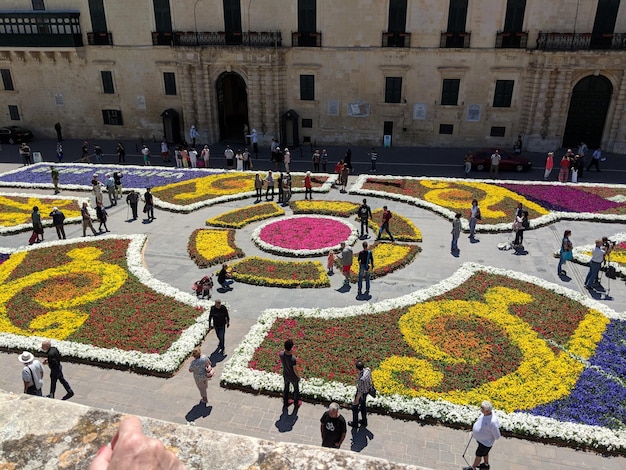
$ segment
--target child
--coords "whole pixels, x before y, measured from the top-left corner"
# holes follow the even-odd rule
[[[327,261],[327,268],[329,276],[334,274],[334,267],[335,255],[332,249],[329,253]]]

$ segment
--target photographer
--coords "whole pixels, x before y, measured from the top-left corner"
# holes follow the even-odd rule
[[[590,268],[585,280],[585,287],[590,290],[594,290],[594,286],[597,282],[597,277],[601,267],[602,262],[604,261],[607,250],[604,243],[603,239],[597,239],[595,242],[595,247],[592,252],[592,256],[590,262]]]

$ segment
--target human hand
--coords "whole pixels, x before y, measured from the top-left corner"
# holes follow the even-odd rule
[[[160,440],[146,437],[143,433],[141,422],[136,416],[128,416],[120,422],[119,428],[109,445],[102,447],[90,465],[89,470],[136,470],[163,469],[182,470],[186,468],[173,453],[166,449]]]

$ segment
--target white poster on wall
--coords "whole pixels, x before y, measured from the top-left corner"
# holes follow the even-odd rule
[[[467,115],[466,120],[472,122],[476,122],[480,121],[481,113],[481,105],[479,104],[469,104],[467,110]]]
[[[425,120],[426,118],[427,105],[424,103],[416,103],[414,104],[413,113],[413,120]]]

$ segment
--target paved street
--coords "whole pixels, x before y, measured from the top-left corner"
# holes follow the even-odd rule
[[[168,379],[143,376],[123,371],[66,363],[63,371],[77,393],[72,401],[95,407],[148,416],[180,423],[193,422],[196,426],[279,441],[319,445],[319,420],[325,408],[319,403],[305,403],[296,415],[281,415],[281,399],[220,388],[217,376],[209,386],[209,407],[200,407],[197,389],[185,363],[176,375]],[[588,268],[570,264],[567,269],[571,279],[565,282],[556,275],[556,261],[550,254],[558,248],[563,231],[571,228],[573,245],[591,244],[595,238],[623,231],[623,224],[603,224],[583,222],[561,222],[525,233],[526,254],[518,257],[511,251],[499,251],[495,246],[508,238],[506,234],[479,235],[479,243],[470,244],[465,234],[460,238],[460,258],[449,255],[450,222],[428,211],[409,205],[367,197],[373,209],[387,203],[392,211],[410,218],[423,233],[422,251],[411,265],[372,283],[372,302],[397,297],[434,284],[454,273],[460,264],[469,261],[524,272],[588,295],[582,284]],[[469,438],[469,432],[372,414],[367,430],[360,429],[345,440],[343,448],[390,460],[438,469],[458,469],[465,465],[462,455]],[[186,249],[189,234],[210,217],[251,202],[240,201],[207,208],[187,215],[157,211],[154,223],[126,222],[126,207],[120,205],[109,209],[109,229],[114,233],[146,233],[145,264],[154,277],[185,291],[206,272],[198,269],[189,258]],[[219,296],[231,309],[231,326],[226,335],[226,354],[232,352],[265,308],[350,306],[359,304],[354,285],[349,293],[339,292],[342,280],[335,274],[330,290],[265,288],[235,283],[232,291]],[[491,453],[492,468],[506,470],[625,469],[626,458],[605,456],[552,445],[507,437],[497,442]],[[383,151],[378,173],[383,174],[402,168],[401,174],[426,174],[433,167],[461,174],[462,149],[455,164],[450,149],[412,150],[419,155],[412,162],[411,149],[401,150],[402,159],[386,161]],[[16,354],[0,353],[0,388],[21,394],[20,366]],[[626,284],[620,280],[610,283],[612,300],[600,300],[619,312],[626,311]],[[248,255],[262,255],[261,251],[249,241],[252,228],[247,227],[237,232],[236,244]],[[7,151],[17,153],[17,148],[4,145],[0,155],[0,171],[16,168],[17,157],[7,160]],[[624,177],[621,157],[616,157],[606,164],[615,164],[613,170],[599,173],[608,180]],[[1,237],[0,246],[17,247],[27,243],[28,233]],[[344,199],[359,202],[363,197],[341,194],[335,190],[321,198],[329,200]],[[212,332],[203,343],[203,351],[210,354],[218,343]],[[68,238],[80,237],[82,229],[77,225],[66,227]],[[358,171],[368,168],[365,154],[353,159]],[[539,179],[544,170],[534,170],[524,176]],[[306,165],[296,158],[295,171]],[[476,446],[473,441],[467,453],[472,456]],[[48,228],[46,238],[51,239],[56,235]],[[24,192],[48,194],[53,192],[29,190]],[[218,377],[223,367],[222,361],[216,366]],[[158,144],[150,145],[157,154]],[[66,193],[75,196],[82,193]]]

